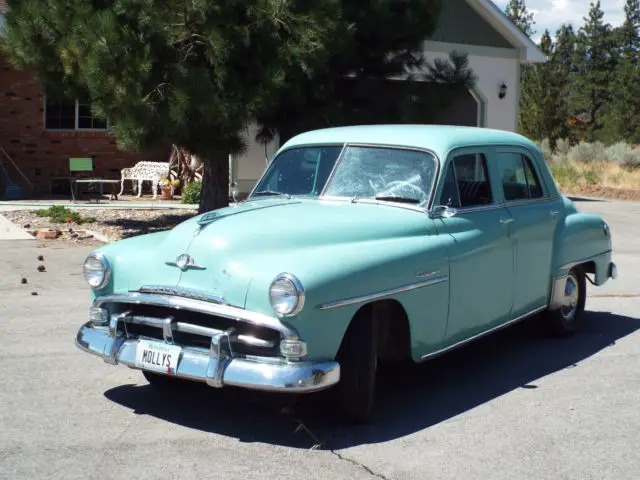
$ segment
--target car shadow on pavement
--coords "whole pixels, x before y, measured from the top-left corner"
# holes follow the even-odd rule
[[[141,374],[141,385],[124,385],[104,392],[107,398],[139,414],[151,415],[162,420],[187,427],[236,438],[244,442],[261,442],[297,448],[339,449],[364,444],[384,442],[417,432],[459,415],[516,389],[523,388],[536,395],[536,380],[563,369],[579,367],[579,362],[614,344],[618,340],[640,329],[640,320],[611,313],[587,311],[582,331],[569,338],[561,339],[546,336],[537,316],[421,365],[390,368],[382,366],[378,378],[375,414],[369,424],[351,425],[340,423],[333,414],[327,392],[308,395],[269,394],[226,387],[218,391],[199,383],[181,382],[178,389],[160,390],[146,384]]]

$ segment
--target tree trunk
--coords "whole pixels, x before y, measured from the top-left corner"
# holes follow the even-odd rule
[[[223,154],[219,153],[204,159],[202,182],[202,187],[198,213],[200,214],[229,205],[229,168],[228,153]]]

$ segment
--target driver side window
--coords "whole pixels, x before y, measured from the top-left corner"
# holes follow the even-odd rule
[[[459,155],[453,158],[447,170],[440,199],[440,204],[455,208],[474,207],[490,204],[494,201],[489,180],[487,163],[486,158],[483,153],[471,153]]]

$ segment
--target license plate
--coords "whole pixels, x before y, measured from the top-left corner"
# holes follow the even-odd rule
[[[181,347],[164,343],[145,340],[139,340],[137,347],[135,363],[136,367],[168,374],[176,374],[179,358],[181,351]]]

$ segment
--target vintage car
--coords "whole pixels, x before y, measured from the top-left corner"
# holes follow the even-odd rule
[[[349,421],[369,421],[373,409],[377,361],[422,362],[533,315],[559,335],[573,334],[582,323],[587,280],[598,287],[616,276],[609,225],[598,215],[580,213],[569,199],[561,194],[537,145],[517,134],[483,128],[416,125],[376,125],[320,129],[295,136],[280,148],[246,200],[192,218],[167,231],[138,236],[102,246],[87,257],[83,270],[92,295],[88,321],[77,331],[76,346],[109,362],[141,370],[150,384],[163,387],[179,385],[179,379],[199,381],[217,388],[227,385],[259,390],[301,393],[333,388],[336,412]]]

